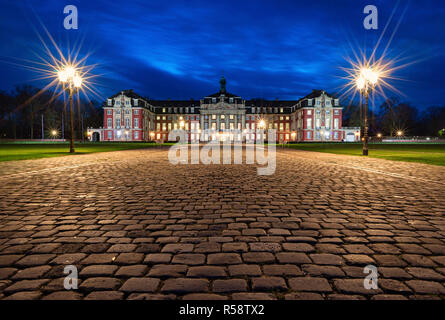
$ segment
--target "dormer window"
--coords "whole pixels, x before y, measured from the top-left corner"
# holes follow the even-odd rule
[[[112,99],[108,99],[107,104],[109,105],[107,106],[112,106]]]
[[[337,106],[339,106],[339,99],[335,99],[334,101],[334,105]]]
[[[216,98],[212,98],[212,103],[216,103]]]
[[[233,98],[229,98],[229,103],[233,104],[234,103],[234,99]]]

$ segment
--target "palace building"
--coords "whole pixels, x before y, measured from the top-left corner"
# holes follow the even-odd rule
[[[341,141],[346,139],[346,131],[342,127],[342,109],[338,99],[322,90],[314,90],[306,96],[298,100],[290,101],[256,99],[246,100],[241,97],[226,91],[226,81],[223,76],[220,81],[220,91],[198,100],[153,100],[142,97],[131,90],[124,90],[108,98],[104,105],[103,128],[96,129],[88,128],[89,140],[97,141],[168,141],[169,132],[176,129],[182,129],[186,131],[190,141],[206,141],[218,139],[247,140],[254,140],[256,130],[276,129],[276,142],[307,141]],[[235,135],[243,133],[241,138]]]

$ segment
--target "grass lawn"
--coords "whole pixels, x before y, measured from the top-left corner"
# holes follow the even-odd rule
[[[32,142],[21,143],[0,143],[0,161],[22,160],[72,155],[69,152],[69,143],[47,142],[40,143]],[[87,142],[85,143],[75,143],[75,151],[74,155],[79,154],[124,150],[145,148],[149,148],[160,145],[152,143],[91,143]]]
[[[428,164],[445,166],[445,144],[438,144],[428,143],[423,144],[411,143],[373,143],[368,145],[369,153],[369,157],[379,158],[398,161],[418,162]],[[301,150],[323,152],[339,154],[354,155],[361,156],[362,152],[362,143],[299,143],[297,144],[291,144],[284,146],[287,148],[293,148]]]

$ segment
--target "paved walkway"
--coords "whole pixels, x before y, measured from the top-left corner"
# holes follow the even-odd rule
[[[337,155],[278,149],[276,173],[270,176],[257,176],[256,165],[171,165],[167,158],[167,149],[149,149],[0,163],[0,298],[9,299],[299,299],[445,299],[445,167]],[[64,266],[72,264],[79,269],[79,289],[68,291],[63,288]],[[379,269],[378,289],[365,289],[363,268],[371,263]]]

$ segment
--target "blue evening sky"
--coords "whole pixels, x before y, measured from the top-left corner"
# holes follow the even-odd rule
[[[344,57],[352,55],[351,47],[370,50],[376,43],[393,11],[394,15],[382,42],[380,53],[388,42],[398,23],[400,24],[388,50],[388,57],[402,56],[406,62],[419,61],[395,72],[394,76],[405,79],[389,81],[405,95],[400,98],[421,108],[433,105],[443,105],[445,76],[445,2],[440,0],[405,1],[379,0],[366,1],[356,0],[268,1],[232,0],[200,1],[161,1],[133,0],[123,1],[81,0],[12,1],[0,0],[0,71],[0,89],[11,90],[15,85],[27,83],[42,87],[45,81],[31,81],[36,75],[31,71],[13,66],[10,62],[12,58],[36,60],[35,53],[42,54],[43,50],[35,30],[44,35],[39,19],[48,29],[58,44],[65,50],[77,41],[83,41],[81,55],[89,53],[88,64],[99,64],[93,73],[103,74],[97,80],[97,89],[104,98],[124,89],[133,89],[141,95],[156,99],[199,99],[218,90],[218,81],[222,74],[227,78],[227,90],[246,98],[297,99],[316,89],[323,89],[329,92],[341,92],[344,72],[338,68],[347,66]],[[363,26],[363,7],[373,3],[379,10],[379,30],[365,30]],[[76,5],[79,11],[79,30],[65,30],[63,26],[63,7],[70,4]],[[391,97],[396,93],[387,92]]]

